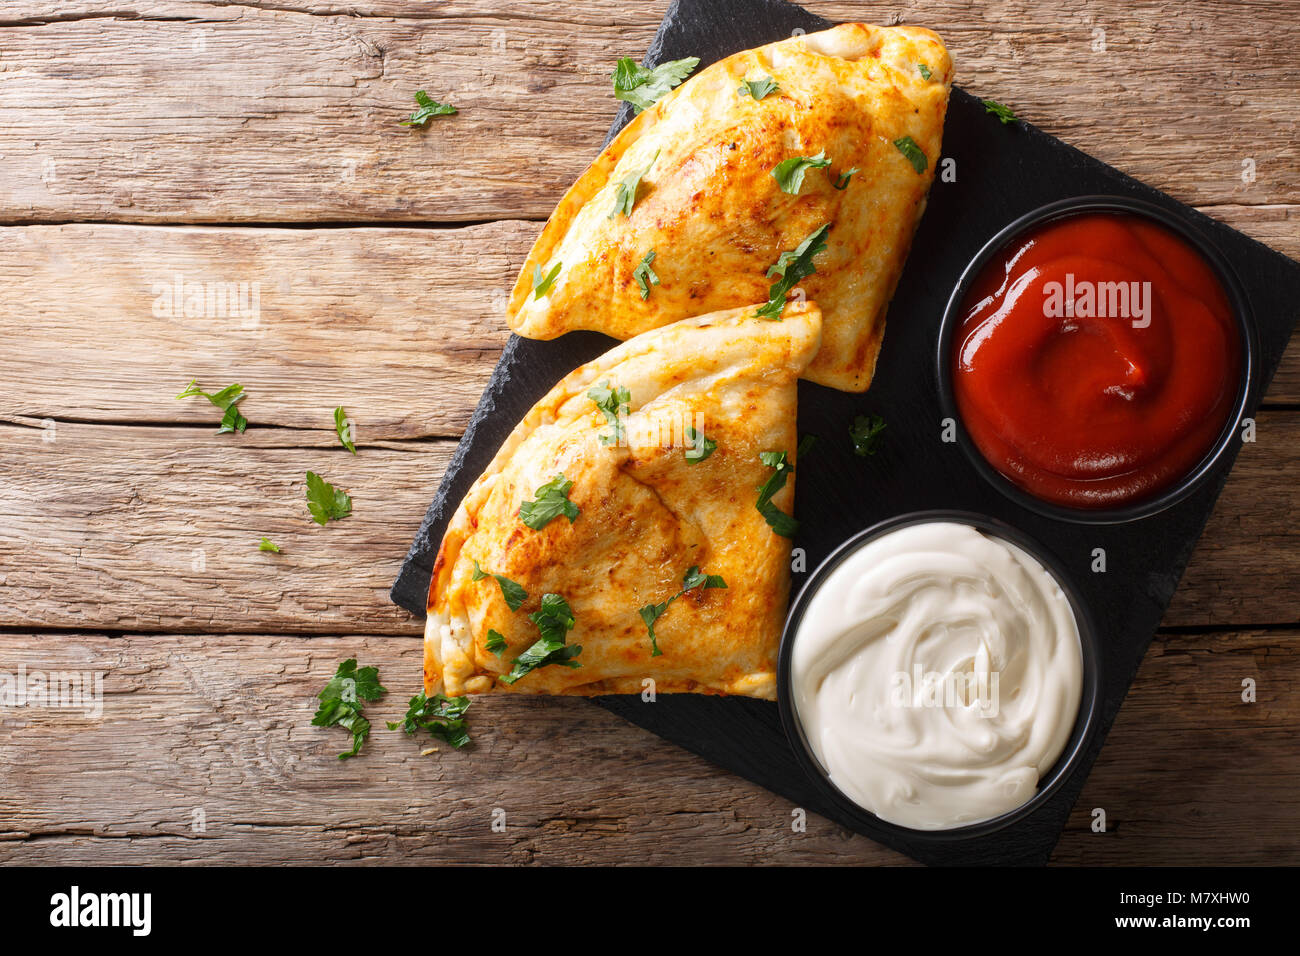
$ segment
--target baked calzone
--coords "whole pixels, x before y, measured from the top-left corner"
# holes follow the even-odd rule
[[[649,677],[658,692],[729,693],[774,700],[777,652],[788,596],[796,433],[796,382],[820,347],[822,316],[816,304],[791,303],[780,323],[758,318],[752,306],[691,318],[639,335],[568,375],[528,412],[460,504],[440,544],[429,591],[424,676],[427,695],[497,691],[586,695],[642,692]]]
[[[925,28],[847,24],[735,54],[697,73],[639,115],[621,131],[563,198],[533,247],[507,305],[508,325],[522,336],[548,340],[573,329],[593,329],[624,339],[694,314],[764,302],[768,318],[778,318],[788,294],[818,301],[825,317],[822,348],[806,372],[807,379],[846,391],[864,391],[870,383],[883,334],[884,318],[938,163],[952,68],[941,39]]]

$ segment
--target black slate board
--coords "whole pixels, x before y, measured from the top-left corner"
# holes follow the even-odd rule
[[[1040,810],[1004,831],[952,845],[913,843],[868,830],[862,832],[924,862],[934,864],[1040,864],[1046,862],[1212,509],[1236,451],[1197,493],[1160,515],[1124,526],[1082,526],[1042,518],[1012,504],[978,476],[957,444],[942,444],[934,355],[944,305],[964,267],[986,240],[1019,215],[1057,198],[1106,193],[1143,199],[1178,213],[1231,261],[1251,301],[1259,333],[1259,396],[1273,374],[1296,320],[1295,302],[1300,296],[1300,265],[1024,123],[1004,127],[985,112],[979,99],[954,88],[946,123],[943,154],[956,160],[957,182],[937,181],[892,306],[875,381],[866,395],[848,395],[802,381],[799,387],[799,433],[823,436],[796,482],[796,512],[802,524],[795,545],[806,550],[809,571],[851,533],[897,513],[930,508],[966,509],[991,515],[1018,527],[1054,551],[1068,568],[1094,615],[1102,643],[1102,701],[1099,730],[1073,778]],[[517,421],[563,375],[614,346],[614,340],[595,333],[572,333],[549,343],[511,337],[391,591],[394,602],[422,616],[433,558],[449,516]],[[745,699],[663,694],[653,705],[634,697],[599,697],[595,703],[803,806],[856,830],[823,802],[796,762],[773,703]],[[645,60],[647,65],[694,55],[706,65],[732,53],[831,23],[783,0],[675,0]],[[855,458],[844,436],[853,415],[879,413],[889,422],[888,440],[875,458]],[[1090,573],[1092,548],[1106,549],[1108,572]],[[625,105],[610,135],[631,117]],[[795,574],[796,591],[807,575]]]

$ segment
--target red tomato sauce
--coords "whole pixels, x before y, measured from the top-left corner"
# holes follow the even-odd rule
[[[956,403],[967,431],[987,462],[1021,489],[1050,503],[1084,509],[1123,507],[1152,497],[1187,475],[1215,444],[1235,406],[1240,384],[1242,342],[1239,328],[1222,283],[1197,249],[1170,229],[1135,213],[1083,212],[1044,224],[1015,239],[987,261],[966,295],[953,345],[952,377]]]

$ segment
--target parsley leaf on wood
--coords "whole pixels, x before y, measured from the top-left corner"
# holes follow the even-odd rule
[[[806,170],[814,168],[825,168],[831,166],[831,160],[827,158],[824,150],[813,156],[794,156],[781,161],[773,168],[771,174],[776,180],[781,190],[788,194],[797,195],[802,187]]]
[[[309,510],[315,522],[323,526],[330,520],[338,520],[351,514],[352,500],[348,494],[329,483],[312,471],[307,471],[306,476],[306,494]]]
[[[198,396],[206,398],[210,403],[224,412],[217,434],[244,432],[248,424],[247,419],[239,412],[237,405],[245,396],[243,386],[237,383],[232,384],[214,393],[203,392],[198,386],[196,378],[175,398],[180,399]]]
[[[662,64],[651,69],[638,65],[632,58],[626,57],[618,60],[613,76],[613,81],[616,99],[629,102],[637,114],[650,107],[685,79],[699,64],[699,58],[690,57]]]
[[[270,541],[267,537],[263,536],[259,544],[258,549],[259,551],[266,552],[281,553],[281,549],[277,545]]]
[[[340,406],[334,410],[334,421],[337,434],[342,445],[354,455],[356,454],[356,447],[354,441],[354,432],[352,423],[347,418],[344,408]]]
[[[893,144],[910,163],[918,174],[924,173],[928,165],[928,161],[925,153],[909,134],[894,140]]]
[[[449,698],[441,694],[429,698],[422,692],[410,699],[408,709],[402,721],[386,723],[390,730],[402,729],[407,736],[415,736],[421,729],[459,749],[470,742],[465,715],[470,705],[469,697],[463,696]]]
[[[565,641],[568,632],[576,625],[572,610],[561,595],[548,593],[543,596],[540,609],[529,616],[530,620],[539,627],[541,638],[514,659],[511,671],[499,679],[508,684],[513,684],[535,669],[553,664],[573,668],[581,666],[578,662],[572,659],[581,653],[582,645],[567,645]]]
[[[414,96],[418,107],[407,120],[401,121],[401,125],[410,126],[424,126],[435,116],[456,114],[457,110],[454,106],[437,102],[428,96],[424,90],[418,90]]]
[[[881,435],[887,426],[883,418],[877,415],[856,416],[850,431],[850,435],[856,456],[865,457],[869,455],[875,455],[879,448]]]
[[[789,463],[787,453],[783,451],[779,452],[770,451],[760,453],[759,457],[763,464],[774,469],[774,473],[758,488],[758,496],[756,507],[776,534],[786,537],[793,537],[798,528],[798,523],[794,518],[780,510],[770,499],[786,485],[788,475],[793,469]]]
[[[767,272],[766,277],[780,276],[778,280],[770,286],[768,303],[755,311],[759,317],[779,321],[785,307],[787,293],[801,281],[816,272],[814,257],[826,249],[826,236],[831,226],[827,223],[817,229],[793,250],[784,250]]]
[[[502,575],[492,574],[491,576],[498,582],[504,600],[511,611],[517,611],[527,598],[527,594],[524,588],[516,582]],[[488,576],[488,572],[484,572],[480,567],[478,561],[473,559],[474,570],[471,579],[476,582]]]
[[[364,701],[377,700],[388,691],[379,683],[377,667],[357,668],[357,659],[351,658],[339,664],[335,674],[317,696],[321,703],[311,723],[316,726],[342,726],[353,734],[352,750],[338,754],[340,760],[357,755],[369,733],[370,723],[363,715]]]
[[[523,501],[520,507],[519,514],[523,523],[534,530],[542,530],[551,521],[562,514],[568,517],[571,525],[580,514],[580,508],[566,497],[573,486],[573,482],[566,479],[563,473],[559,473],[548,482],[536,489],[534,501]]]

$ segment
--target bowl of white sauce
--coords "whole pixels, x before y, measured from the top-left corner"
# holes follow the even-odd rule
[[[989,834],[1031,814],[1067,780],[1090,739],[1099,697],[1099,654],[1090,618],[1055,557],[1017,530],[985,516],[952,510],[904,514],[873,526],[847,540],[815,571],[791,607],[781,647],[779,673],[780,716],[800,762],[832,803],[868,828],[902,831],[910,839],[954,840]]]

